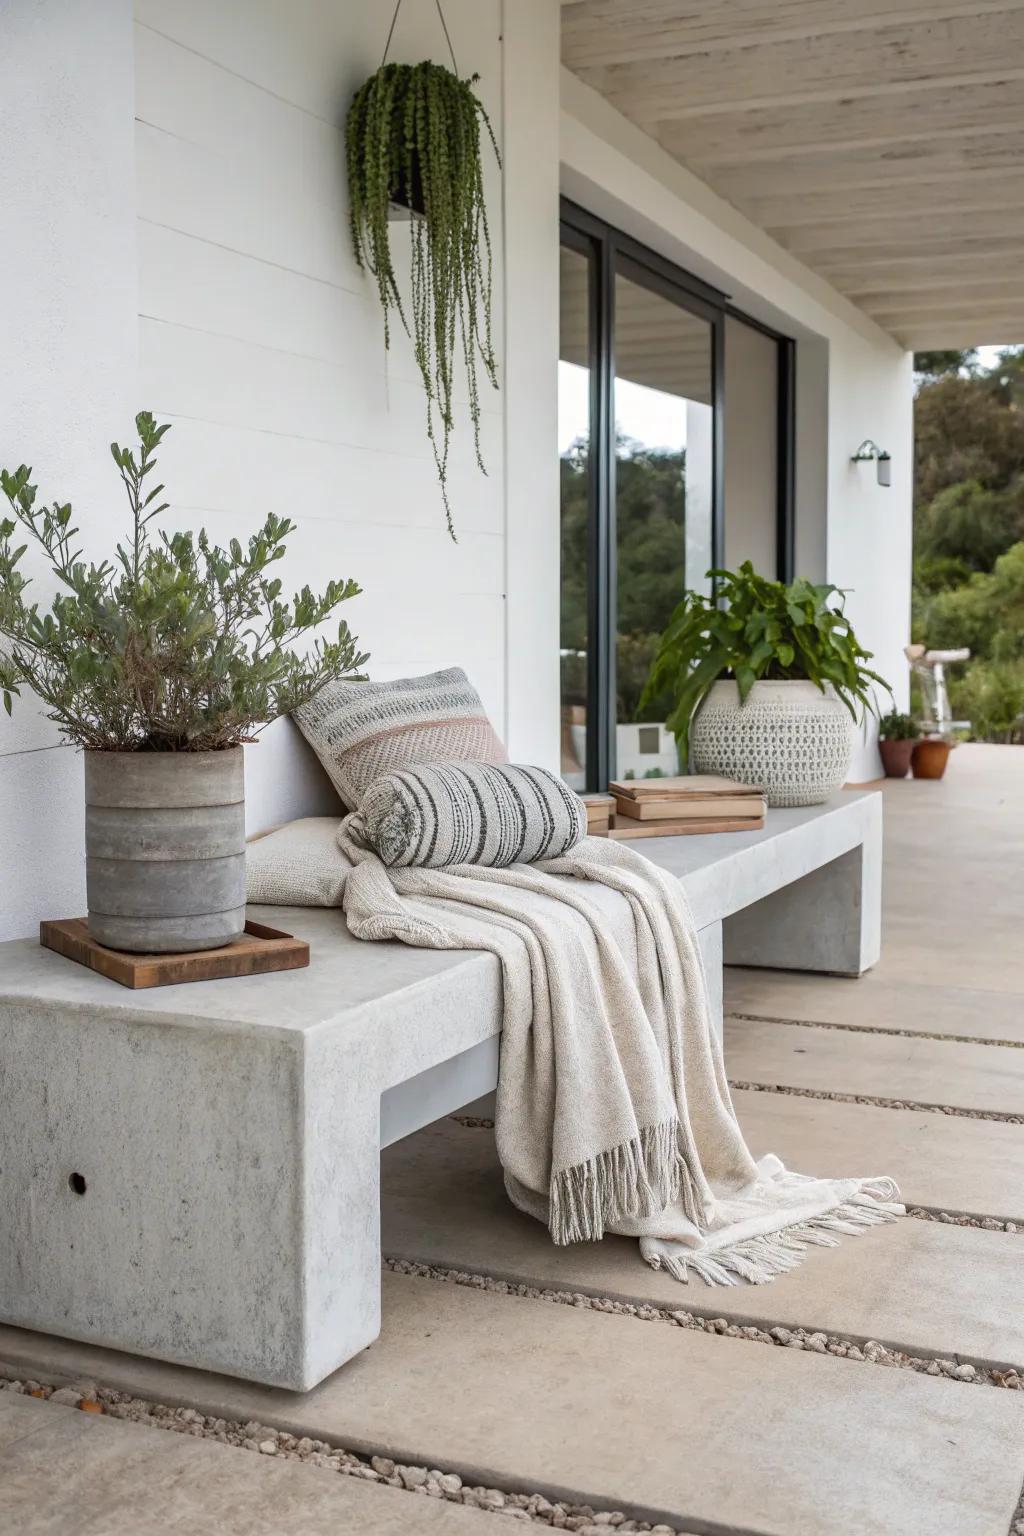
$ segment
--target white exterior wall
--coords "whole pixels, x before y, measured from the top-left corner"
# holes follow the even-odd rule
[[[562,70],[562,189],[574,199],[729,294],[737,308],[797,339],[797,571],[851,589],[847,606],[861,642],[875,653],[875,668],[891,681],[898,700],[905,701],[909,684],[902,649],[908,640],[911,550],[912,442],[911,357],[865,315],[788,254],[586,86]],[[892,486],[879,488],[871,465],[851,465],[851,454],[869,436],[892,453]],[[857,738],[850,778],[858,782],[878,776],[878,758],[870,725]]]
[[[557,650],[557,619],[528,623],[521,604],[506,609],[506,590],[536,594],[543,614],[556,594],[547,545],[557,552],[554,378],[545,365],[557,307],[557,170],[551,145],[557,132],[558,49],[556,0],[515,5],[503,43],[501,0],[450,0],[445,13],[461,72],[474,74],[507,163],[505,183],[485,144],[486,191],[495,257],[493,306],[501,392],[482,384],[482,448],[489,475],[478,472],[465,404],[451,441],[449,488],[459,543],[449,538],[425,423],[424,400],[410,341],[393,322],[391,355],[385,360],[382,314],[374,282],[355,265],[348,225],[343,124],[351,94],[381,61],[389,18],[378,5],[305,0],[284,10],[277,0],[180,0],[175,6],[136,0],[141,399],[174,427],[161,457],[176,516],[189,526],[203,522],[219,540],[245,535],[271,509],[299,522],[280,572],[287,585],[353,576],[364,590],[344,611],[378,679],[464,666],[515,756],[555,762],[558,694],[552,691],[549,723],[530,691],[530,679]],[[287,721],[247,752],[248,814],[252,830],[337,802]],[[432,6],[404,6],[388,57],[447,59],[443,34]]]
[[[471,427],[463,416],[452,438],[449,484],[459,542],[448,539],[411,345],[399,330],[386,366],[380,308],[373,285],[354,265],[348,223],[342,123],[354,88],[379,65],[391,12],[369,1],[137,0],[133,24],[131,0],[12,0],[0,13],[0,43],[12,76],[5,87],[2,147],[5,205],[20,210],[2,256],[6,357],[25,357],[24,368],[4,370],[0,462],[34,461],[43,489],[83,504],[82,529],[104,548],[121,532],[122,506],[107,443],[131,440],[133,413],[145,407],[173,425],[159,455],[174,527],[205,527],[218,541],[246,537],[272,509],[299,524],[280,572],[287,587],[353,576],[365,590],[344,611],[378,678],[464,665],[515,757],[558,765],[557,595],[558,489],[556,443],[558,0],[447,0],[445,11],[461,73],[476,72],[507,166],[487,165],[500,393],[484,388],[482,441],[488,476],[475,469]],[[84,911],[81,762],[27,702],[0,725],[0,892],[0,938],[31,932],[40,918]],[[283,721],[247,752],[248,814],[252,830],[337,803],[295,729]],[[392,59],[447,58],[435,8],[404,5],[390,50]]]
[[[850,611],[884,672],[903,683],[910,558],[910,362],[887,337],[557,65],[558,0],[448,0],[446,10],[461,71],[476,71],[505,156],[505,179],[488,169],[501,394],[486,396],[482,439],[490,477],[477,474],[465,420],[452,438],[451,490],[460,543],[448,541],[410,348],[400,335],[385,372],[378,300],[350,256],[341,125],[353,87],[378,65],[389,15],[369,1],[138,0],[134,21],[129,0],[8,0],[0,14],[5,86],[0,107],[0,182],[5,206],[18,209],[0,257],[5,368],[0,388],[0,463],[32,462],[44,496],[73,500],[89,550],[110,548],[123,525],[120,494],[106,444],[130,440],[134,411],[145,406],[174,424],[160,455],[175,524],[242,538],[273,509],[299,523],[283,575],[290,585],[352,575],[365,590],[346,612],[380,678],[463,664],[519,760],[558,764],[557,201],[560,157],[564,190],[732,294],[737,305],[799,339],[798,564],[855,589]],[[31,933],[40,918],[83,911],[81,762],[27,700],[0,724],[0,937]],[[282,724],[249,753],[249,812],[254,829],[331,803],[295,732]],[[432,7],[402,7],[392,57],[445,56]],[[867,435],[893,452],[893,487],[886,491],[848,457]],[[877,760],[865,747],[852,776],[871,777]]]
[[[0,95],[0,204],[7,212],[0,266],[0,465],[13,470],[23,461],[32,466],[41,501],[71,501],[85,542],[103,542],[122,495],[107,445],[130,430],[135,405],[136,273],[132,113],[133,91],[131,0],[81,4],[81,0],[5,0],[0,9],[0,47],[5,79]],[[21,699],[10,719],[0,710],[0,938],[32,932],[41,917],[68,917],[84,911],[84,823],[81,756],[64,745],[29,697]],[[22,567],[34,580],[33,596],[46,607],[54,593],[42,561],[29,552]]]

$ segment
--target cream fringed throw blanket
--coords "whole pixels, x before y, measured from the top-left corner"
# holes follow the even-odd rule
[[[692,1272],[710,1283],[765,1282],[799,1264],[808,1245],[834,1245],[842,1233],[854,1234],[901,1214],[897,1188],[889,1178],[822,1180],[787,1171],[773,1155],[754,1161],[733,1112],[718,1039],[710,1026],[705,976],[687,901],[677,881],[619,842],[587,837],[564,856],[531,866],[387,869],[364,844],[359,812],[339,828],[338,844],[355,866],[346,882],[343,904],[350,930],[364,940],[396,939],[423,948],[489,950],[499,957],[504,973],[504,1015],[495,1136],[509,1197],[518,1207],[547,1224],[556,1244],[600,1239],[606,1230],[638,1238],[646,1262],[685,1281]]]

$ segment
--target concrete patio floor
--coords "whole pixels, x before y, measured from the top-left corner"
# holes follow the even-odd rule
[[[385,1307],[381,1340],[310,1394],[300,1396],[12,1329],[0,1329],[0,1373],[24,1383],[98,1385],[100,1414],[0,1391],[0,1528],[29,1532],[301,1533],[495,1530],[498,1513],[552,1522],[551,1501],[573,1508],[553,1523],[584,1530],[642,1521],[711,1536],[1001,1536],[1024,1531],[1024,1391],[1006,1389],[1024,1375],[1024,968],[1024,751],[968,746],[954,753],[946,781],[887,783],[884,958],[860,981],[749,971],[727,974],[727,1065],[748,1139],[807,1172],[892,1173],[916,1215],[810,1255],[800,1269],[764,1288],[696,1289],[650,1271],[625,1239],[558,1251],[505,1201],[485,1103],[401,1142],[384,1154]],[[158,1418],[175,1435],[121,1421],[123,1395],[198,1412]],[[296,1460],[284,1434],[352,1452],[341,1471]],[[424,1468],[482,1489],[473,1506],[414,1495],[439,1486]],[[201,1416],[250,1425],[249,1450],[199,1435]],[[400,1490],[393,1462],[417,1472]]]

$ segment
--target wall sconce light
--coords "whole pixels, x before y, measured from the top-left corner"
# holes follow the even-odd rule
[[[876,462],[878,484],[888,488],[891,484],[891,456],[888,451],[881,448],[870,439],[865,439],[851,459],[853,463],[872,461]]]

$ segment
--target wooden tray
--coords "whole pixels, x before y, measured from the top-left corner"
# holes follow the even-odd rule
[[[309,943],[278,930],[249,921],[241,938],[218,949],[171,954],[127,953],[100,945],[89,933],[85,918],[62,920],[47,920],[40,922],[40,944],[129,988],[138,989],[212,979],[254,975],[309,966]]]
[[[608,836],[613,839],[622,840],[659,836],[681,836],[759,830],[764,828],[764,816],[747,818],[716,819],[712,818],[693,818],[675,821],[635,820],[617,815]]]

